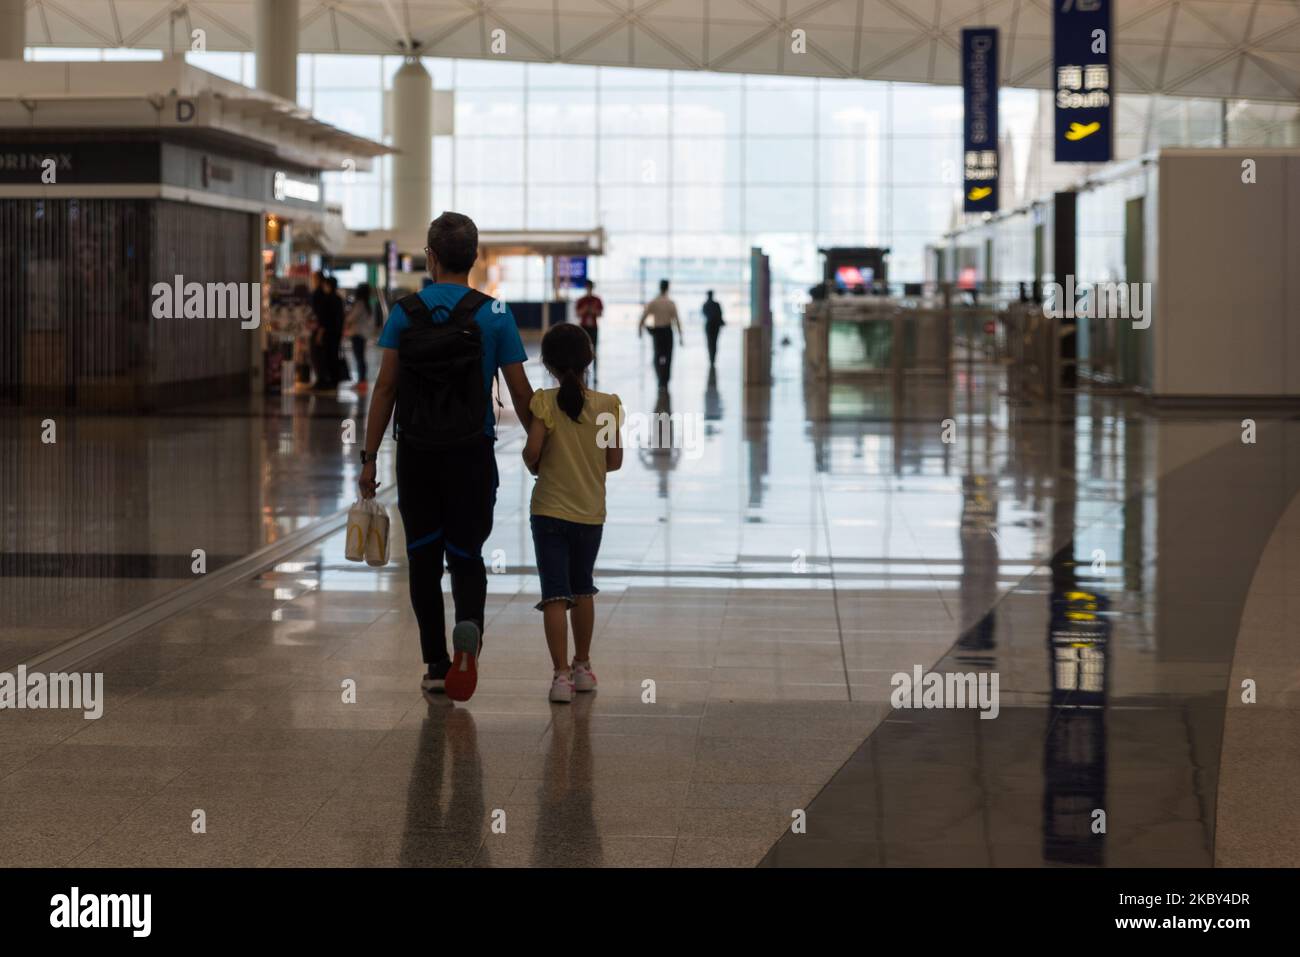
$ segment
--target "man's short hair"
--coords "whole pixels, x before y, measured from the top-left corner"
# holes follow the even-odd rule
[[[669,279],[661,279],[659,285],[661,293],[668,291],[669,287]]]
[[[590,291],[595,288],[595,283],[590,279],[586,279],[585,283],[587,290]]]
[[[454,274],[468,273],[477,258],[478,232],[473,220],[462,214],[448,211],[443,213],[431,222],[427,235],[427,245],[442,269]]]

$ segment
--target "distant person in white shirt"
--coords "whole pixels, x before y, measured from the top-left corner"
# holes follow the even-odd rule
[[[660,294],[645,306],[638,330],[639,336],[649,323],[654,349],[654,363],[660,389],[666,389],[670,378],[673,347],[673,331],[676,330],[679,345],[685,345],[677,308],[674,302],[668,297],[669,281],[665,279],[660,281]]]

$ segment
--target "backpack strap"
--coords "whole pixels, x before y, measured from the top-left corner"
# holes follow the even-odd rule
[[[470,288],[456,305],[447,321],[465,326],[474,321],[474,317],[485,303],[493,301],[492,297],[480,291]],[[495,398],[499,419],[499,412],[504,408],[500,397],[502,389],[500,378],[500,372],[499,367],[493,375],[496,381]]]
[[[432,321],[432,313],[417,292],[409,294],[396,301],[395,307],[399,307],[412,325],[426,325]],[[395,441],[399,441],[398,415],[394,414],[392,418],[392,436]],[[399,395],[398,400],[399,405],[401,400]]]
[[[484,303],[491,301],[491,297],[477,290],[469,289],[449,313],[448,321],[463,327],[469,324]],[[397,303],[410,320],[416,323],[427,323],[432,321],[433,314],[418,293],[412,293],[400,299]]]
[[[483,304],[492,301],[492,297],[480,291],[470,288],[462,297],[451,311],[448,321],[463,327],[472,322],[475,316]]]
[[[432,318],[432,314],[429,308],[424,302],[418,293],[411,293],[397,301],[396,305],[400,307],[409,320],[422,324],[430,322]]]
[[[448,321],[466,323],[471,322],[484,303],[495,301],[490,296],[478,290],[470,289],[457,304]],[[502,387],[499,367],[494,373],[496,387],[494,397],[497,409],[496,419],[504,407],[501,397]]]

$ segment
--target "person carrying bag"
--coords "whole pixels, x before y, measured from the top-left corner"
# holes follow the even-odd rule
[[[475,690],[485,614],[487,579],[481,550],[491,530],[498,478],[494,448],[496,421],[490,399],[493,377],[501,371],[521,424],[529,427],[532,390],[523,368],[526,355],[510,308],[467,285],[470,271],[477,256],[478,233],[472,219],[448,211],[429,224],[426,264],[434,282],[395,303],[379,337],[383,360],[371,394],[358,488],[363,499],[372,499],[377,488],[375,457],[391,417],[394,421],[398,506],[405,532],[410,596],[418,624],[426,670],[420,686],[427,692],[446,692],[453,700],[467,700]],[[450,573],[456,624],[452,633],[454,657],[448,654],[441,581],[445,564]]]

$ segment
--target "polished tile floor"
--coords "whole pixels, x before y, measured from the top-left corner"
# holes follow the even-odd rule
[[[347,386],[335,396],[272,397],[184,406],[159,415],[103,415],[71,410],[7,410],[0,418],[0,497],[5,515],[0,562],[0,669],[57,647],[62,641],[194,582],[193,549],[203,549],[208,573],[346,506],[353,498],[357,465],[355,446],[344,444],[344,422],[360,423],[364,405]],[[54,421],[53,442],[42,442],[47,418]]]
[[[737,330],[727,329],[717,376],[708,376],[699,329],[679,353],[667,398],[655,391],[645,342],[616,327],[605,331],[599,387],[620,393],[630,414],[671,411],[676,448],[629,450],[625,470],[611,477],[593,658],[602,689],[568,707],[548,704],[549,666],[540,627],[518,424],[505,423],[498,449],[502,480],[493,535],[483,680],[467,706],[419,695],[419,653],[400,560],[380,569],[345,562],[337,534],[126,642],[85,667],[105,672],[108,702],[98,722],[59,712],[0,712],[0,865],[907,865],[1300,863],[1286,798],[1297,778],[1300,423],[1261,415],[1259,443],[1242,446],[1238,414],[1157,414],[1128,399],[1083,396],[1051,409],[1010,402],[997,364],[958,362],[952,381],[912,379],[901,396],[864,384],[805,384],[797,344],[778,347],[771,389],[742,388]],[[124,464],[91,481],[69,463],[47,476],[39,532],[19,530],[25,553],[64,550],[162,556],[134,579],[143,589],[186,585],[150,572],[190,548],[185,516],[197,514],[213,552],[236,557],[350,498],[354,458],[337,451],[339,420],[354,413],[345,394],[336,404],[195,410],[161,421],[107,423],[129,448],[193,448],[216,463],[236,433],[241,461],[220,481],[189,465],[174,482],[159,451],[143,499]],[[986,722],[973,711],[892,709],[891,676],[914,669],[1000,673],[1000,716]],[[24,604],[12,627],[37,630],[58,619],[68,631],[140,599],[116,577],[83,575],[80,586],[106,603],[83,612]],[[124,531],[112,497],[162,510],[142,531]],[[93,490],[94,530],[70,533],[82,513],[60,504],[69,489]],[[1258,703],[1240,704],[1239,679],[1257,679]],[[0,588],[20,595],[33,576],[7,575]],[[1106,834],[1092,833],[1095,809],[1106,811]]]

